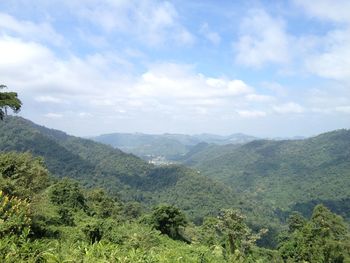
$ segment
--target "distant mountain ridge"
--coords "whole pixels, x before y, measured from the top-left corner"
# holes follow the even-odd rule
[[[106,134],[94,137],[91,137],[92,140],[103,143],[130,153],[132,153],[140,157],[147,159],[147,157],[156,156],[163,156],[171,160],[176,160],[188,153],[191,149],[191,148],[200,143],[205,142],[205,143],[222,145],[229,144],[243,144],[258,139],[256,137],[239,133],[225,136],[204,133],[196,135],[174,134],[163,134],[159,135],[138,133],[113,133],[111,134]]]

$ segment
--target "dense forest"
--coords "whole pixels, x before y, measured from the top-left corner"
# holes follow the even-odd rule
[[[102,187],[112,194],[125,201],[137,201],[148,207],[161,203],[175,204],[180,208],[185,211],[189,218],[197,223],[202,221],[204,216],[215,214],[221,208],[229,208],[236,198],[231,189],[222,184],[200,174],[196,171],[179,165],[163,166],[154,166],[133,155],[125,153],[117,149],[89,140],[71,136],[59,131],[45,128],[22,118],[8,116],[0,125],[0,151],[9,151],[30,152],[34,155],[43,157],[48,170],[57,177],[69,177],[78,180],[85,187]]]
[[[260,248],[255,243],[269,230],[264,228],[254,231],[247,225],[245,217],[238,209],[221,209],[215,217],[206,217],[203,223],[197,226],[190,222],[182,211],[175,206],[165,204],[159,205],[145,213],[137,203],[126,203],[109,195],[100,188],[83,188],[73,179],[52,177],[44,165],[43,159],[27,153],[8,152],[0,154],[1,191],[0,196],[0,257],[2,262],[348,262],[350,258],[350,243],[348,226],[341,217],[333,213],[323,205],[317,205],[308,219],[297,213],[292,214],[288,220],[288,227],[279,234],[279,243],[275,250]]]
[[[191,148],[179,161],[193,169],[180,165],[155,166],[135,156],[97,142],[68,135],[60,131],[45,128],[20,117],[4,116],[0,128],[0,259],[4,262],[350,262],[349,206],[349,130],[339,130],[308,139],[279,141],[258,140],[244,144],[215,145],[202,142]]]
[[[305,216],[310,216],[316,203],[324,203],[333,210],[349,220],[350,216],[349,198],[350,194],[350,131],[345,129],[322,134],[308,139],[275,141],[267,140],[257,140],[240,146],[234,145],[217,146],[213,145],[204,145],[183,158],[183,163],[200,170],[201,174],[230,186],[242,199],[243,207],[256,206],[256,203],[274,210],[275,215],[283,220],[288,215],[288,211],[299,211]]]

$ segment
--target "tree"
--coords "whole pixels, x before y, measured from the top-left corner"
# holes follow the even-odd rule
[[[32,199],[33,196],[47,186],[49,177],[49,172],[44,166],[44,162],[42,158],[36,157],[29,153],[23,153],[9,152],[7,153],[0,153],[0,188],[5,194],[18,197],[22,199]]]
[[[83,193],[83,191],[78,182],[67,178],[63,178],[53,185],[52,185],[49,193],[50,201],[54,204],[75,210],[83,209],[85,212],[88,208],[86,199]]]
[[[279,250],[284,261],[301,262],[348,262],[350,259],[350,242],[348,229],[343,219],[339,216],[332,213],[329,209],[322,205],[317,205],[314,209],[310,220],[305,221],[298,216],[293,215],[289,221],[290,224],[290,231],[285,239],[280,243]]]
[[[108,194],[102,189],[94,189],[90,191],[89,191],[87,195],[87,204],[91,211],[91,214],[99,218],[105,218],[112,217],[117,218],[120,212],[121,208],[121,204],[114,199],[108,196]]]
[[[31,220],[29,216],[30,212],[28,200],[21,200],[16,197],[10,197],[6,195],[0,190],[0,239],[5,236],[14,235],[20,235],[25,229],[29,229],[30,227]]]
[[[245,222],[245,217],[240,211],[231,209],[226,209],[221,211],[218,217],[218,222],[216,226],[219,233],[228,241],[228,245],[230,254],[240,253],[247,254],[249,253],[252,247],[258,239],[260,239],[263,234],[267,233],[268,229],[262,229],[257,233],[255,235]]]
[[[288,225],[290,234],[291,233],[295,231],[295,230],[299,230],[306,224],[306,220],[300,213],[296,212],[292,212],[292,213],[288,219],[287,220]]]
[[[8,107],[14,111],[12,112],[18,113],[22,105],[22,103],[18,98],[18,96],[16,92],[0,92],[0,120],[3,120],[4,116],[6,116],[7,112],[7,107]],[[4,85],[0,85],[0,89],[3,89],[7,87]]]
[[[173,206],[167,205],[160,205],[153,210],[152,217],[152,223],[154,228],[158,230],[163,234],[165,234],[172,238],[177,239],[182,239],[181,235],[179,232],[180,227],[183,227],[187,225],[187,221],[184,214],[177,208]]]

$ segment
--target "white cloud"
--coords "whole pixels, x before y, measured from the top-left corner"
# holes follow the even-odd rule
[[[233,79],[208,77],[202,74],[196,73],[193,66],[180,64],[162,63],[149,66],[147,70],[140,75],[129,75],[123,71],[119,71],[121,65],[128,69],[127,61],[120,61],[117,56],[110,55],[96,54],[80,58],[73,56],[64,60],[57,58],[48,48],[36,43],[23,41],[15,38],[3,37],[0,41],[0,74],[6,77],[2,80],[21,94],[32,97],[37,102],[64,104],[65,110],[77,111],[73,107],[86,107],[86,112],[91,112],[95,109],[104,110],[122,108],[128,111],[156,111],[160,109],[171,114],[180,114],[184,111],[193,109],[194,111],[202,114],[209,109],[219,112],[230,105],[245,106],[252,101],[264,101],[267,97],[256,93],[254,89],[241,80]]]
[[[293,0],[297,5],[305,9],[305,10],[310,16],[315,17],[321,19],[327,19],[339,22],[350,22],[350,2],[347,0],[336,0],[338,1],[330,0],[318,0],[317,2],[300,0]]]
[[[346,0],[330,1],[332,0],[321,0],[316,3],[310,1],[294,0],[295,4],[303,9],[306,13],[309,16],[323,21],[332,22],[331,26],[327,33],[321,36],[309,36],[305,39],[311,40],[312,45],[308,47],[307,53],[305,55],[305,65],[307,70],[312,73],[321,77],[326,78],[343,81],[348,85],[350,85],[350,2]]]
[[[284,86],[283,86],[279,83],[275,82],[271,82],[265,81],[261,83],[262,87],[263,87],[268,90],[272,92],[277,96],[282,97],[284,97],[288,95],[288,89]]]
[[[94,117],[93,116],[93,114],[85,112],[82,112],[78,113],[78,116],[82,118]]]
[[[306,110],[302,106],[294,102],[288,102],[288,103],[277,105],[272,107],[274,111],[281,114],[298,113],[302,113]]]
[[[334,109],[338,112],[340,112],[350,114],[350,106],[339,106]]]
[[[39,96],[35,98],[35,101],[47,103],[63,103],[65,102],[61,99],[56,97],[50,96]]]
[[[92,46],[98,48],[106,48],[110,47],[110,45],[106,37],[102,35],[96,34],[82,30],[83,29],[78,28],[77,31],[79,35],[79,36],[85,43],[89,43]]]
[[[248,16],[244,19],[241,25],[241,33],[238,41],[233,44],[236,55],[236,61],[241,64],[254,67],[259,67],[266,63],[284,63],[288,62],[289,58],[288,36],[285,30],[284,22],[280,19],[274,18],[262,10],[256,10],[249,12]]]
[[[198,73],[193,65],[170,63],[162,63],[147,65],[145,71],[129,74],[129,68],[133,66],[128,60],[121,58],[118,54],[108,53],[97,53],[83,57],[71,56],[64,59],[59,57],[49,49],[41,44],[6,36],[0,36],[0,75],[4,76],[3,80],[11,89],[15,88],[24,99],[26,107],[30,107],[33,101],[47,103],[46,108],[34,107],[37,113],[43,120],[43,124],[50,123],[61,125],[59,119],[69,122],[74,121],[78,129],[95,119],[102,126],[95,129],[102,129],[107,121],[115,125],[119,121],[136,128],[136,123],[142,125],[151,119],[164,123],[170,120],[175,123],[186,122],[195,125],[200,122],[219,123],[219,119],[230,114],[231,118],[244,122],[269,120],[272,113],[290,114],[307,112],[304,107],[295,102],[279,103],[279,93],[274,91],[282,87],[276,84],[266,94],[258,91],[243,80],[209,76]],[[332,112],[347,113],[349,109],[345,106],[337,106],[331,104]],[[348,105],[348,101],[341,101],[338,105]],[[316,109],[318,105],[310,105]],[[317,112],[324,115],[326,112]]]
[[[209,27],[208,23],[205,23],[201,25],[199,32],[208,40],[213,44],[216,45],[220,44],[221,40],[221,39],[220,35],[216,32],[212,31]]]
[[[312,112],[324,114],[335,114],[339,115],[339,113],[346,113],[347,108],[350,103],[350,91],[347,86],[343,85],[336,85],[332,83],[331,89],[327,89],[328,84],[325,84],[325,88],[321,86],[310,91],[305,95],[306,100],[305,101]]]
[[[245,118],[256,118],[263,117],[267,116],[267,113],[263,111],[251,110],[238,110],[237,112],[240,117]]]
[[[334,111],[330,108],[326,108],[324,107],[322,108],[311,108],[311,111],[315,113],[328,114],[332,113]]]
[[[249,94],[245,96],[248,101],[257,102],[267,102],[275,100],[276,99],[272,96],[266,95],[253,94]]]
[[[118,56],[98,54],[80,58],[73,56],[69,57],[65,60],[57,58],[49,49],[37,43],[31,42],[25,42],[19,39],[6,37],[0,38],[0,74],[4,76],[2,81],[10,86],[15,87],[19,91],[25,92],[31,90],[38,97],[55,93],[59,98],[59,95],[90,96],[106,97],[116,94],[122,95],[120,90],[128,77],[127,73],[121,73],[127,65],[123,65],[123,61],[119,60]],[[40,98],[41,101],[49,98]],[[105,93],[100,91],[104,89]]]
[[[44,115],[46,118],[55,119],[59,119],[63,117],[63,115],[62,114],[54,113],[48,113]]]
[[[313,73],[321,77],[344,81],[350,84],[350,27],[345,30],[335,30],[330,32],[325,36],[320,41],[323,45],[321,50],[310,55],[306,59],[305,63],[308,70]]]
[[[92,0],[87,3],[83,2],[72,6],[72,8],[78,8],[78,12],[81,18],[86,19],[104,29],[106,33],[120,32],[132,35],[141,41],[146,45],[158,45],[168,43],[173,43],[177,45],[192,45],[195,40],[194,36],[179,22],[180,18],[176,9],[170,2],[160,1],[137,0],[123,1],[102,1]]]
[[[205,77],[204,75],[195,73],[189,66],[167,63],[152,66],[147,72],[143,74],[141,78],[132,90],[132,96],[139,98],[159,98],[186,99],[201,99],[205,100],[219,98],[230,98],[243,95],[254,92],[254,90],[241,80],[230,80],[222,78],[215,78]]]
[[[112,100],[110,99],[105,99],[103,98],[101,99],[93,99],[89,102],[93,105],[96,106],[113,106],[117,104]]]
[[[45,22],[41,23],[34,23],[30,21],[19,20],[9,15],[4,13],[0,13],[0,31],[4,34],[12,34],[14,33],[25,39],[29,40],[33,40],[44,41],[56,45],[62,45],[64,42],[64,38],[54,30],[50,23]]]
[[[47,59],[51,60],[52,59],[51,55],[51,51],[47,48],[41,45],[34,42],[25,42],[17,38],[13,38],[8,36],[3,36],[5,37],[0,38],[0,58],[1,56],[0,64],[3,68],[15,66],[19,66],[25,64],[29,61],[33,61],[41,62]]]
[[[316,108],[312,108],[312,111],[317,113],[328,114],[340,114],[338,113],[350,114],[350,106],[337,106],[332,108],[330,107]]]

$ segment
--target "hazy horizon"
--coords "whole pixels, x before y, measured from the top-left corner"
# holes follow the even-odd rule
[[[157,135],[185,135],[192,136],[209,135],[226,137],[228,136],[240,134],[248,136],[257,137],[257,139],[283,139],[308,138],[317,136],[321,134],[343,129],[349,130],[349,128],[342,128],[322,131],[318,133],[314,134],[305,135],[299,134],[288,136],[283,136],[278,134],[271,136],[266,136],[257,134],[253,134],[241,132],[221,133],[213,133],[204,131],[202,132],[194,133],[168,132],[153,132],[131,131],[119,131],[117,130],[104,133],[90,134],[81,135],[72,133],[68,131],[48,126],[47,125],[38,123],[24,116],[19,111],[19,114],[10,114],[11,116],[15,116],[22,117],[31,121],[38,125],[40,125],[50,129],[53,129],[65,132],[69,135],[85,138],[89,138],[96,137],[103,135],[120,134],[128,134]]]
[[[350,3],[344,0],[336,1],[324,0],[315,2],[296,0],[278,2],[264,1],[193,1],[129,0],[54,1],[37,0],[34,5],[31,1],[14,0],[0,2],[0,66],[1,84],[7,85],[9,90],[17,92],[24,103],[20,115],[46,127],[62,130],[70,134],[84,137],[117,132],[156,134],[168,133],[189,134],[209,133],[223,135],[241,133],[265,138],[302,136],[307,137],[350,126]]]

